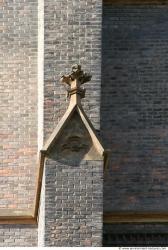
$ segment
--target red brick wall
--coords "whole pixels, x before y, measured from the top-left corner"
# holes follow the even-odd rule
[[[2,31],[1,36],[1,42],[0,53],[1,59],[0,72],[1,76],[0,91],[0,191],[0,209],[23,209],[29,209],[32,205],[34,197],[35,175],[37,152],[37,65],[37,1],[1,1],[1,14],[0,18]]]

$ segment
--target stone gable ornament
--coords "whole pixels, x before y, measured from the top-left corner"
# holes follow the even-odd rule
[[[69,107],[49,138],[43,148],[41,152],[46,155],[48,155],[61,162],[71,164],[78,164],[82,160],[102,160],[104,156],[104,150],[102,145],[96,134],[96,133],[90,121],[84,111],[81,104],[81,98],[85,98],[85,89],[81,85],[91,80],[91,75],[84,72],[81,68],[81,66],[76,64],[77,65],[72,66],[72,70],[70,74],[61,76],[61,82],[68,85],[67,93],[70,99]]]
[[[68,75],[63,75],[60,80],[63,83],[68,85],[68,90],[67,88],[68,96],[69,98],[76,90],[82,99],[83,98],[85,97],[85,89],[81,87],[81,85],[91,80],[92,76],[91,75],[86,73],[81,70],[81,65],[76,64],[72,66],[72,70],[70,74]]]

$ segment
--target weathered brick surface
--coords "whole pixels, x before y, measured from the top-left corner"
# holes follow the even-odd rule
[[[0,216],[2,210],[7,211],[6,209],[16,210],[20,209],[24,211],[31,208],[34,200],[35,174],[37,151],[37,36],[38,32],[37,19],[37,0],[13,1],[8,1],[2,0],[0,3]],[[37,246],[37,229],[30,226],[20,226],[4,225],[0,227],[0,246]]]
[[[66,94],[65,87],[59,83],[60,76],[70,71],[72,65],[75,63],[81,64],[86,71],[91,71],[93,76],[92,81],[85,85],[87,89],[86,96],[84,103],[84,107],[96,128],[99,128],[100,93],[101,71],[101,36],[102,4],[101,0],[69,0],[50,0],[45,1],[44,12],[44,24],[45,28],[44,33],[44,79],[45,83],[44,94],[45,101],[44,106],[44,134],[45,140],[49,136],[60,119],[63,115],[67,107]]]
[[[91,72],[93,76],[92,81],[85,85],[86,89],[86,97],[83,102],[84,108],[91,120],[94,126],[98,129],[100,124],[100,96],[101,74],[101,36],[102,4],[101,0],[75,0],[71,1],[67,0],[51,0],[45,1],[44,12],[44,110],[44,138],[47,139],[66,110],[68,103],[66,99],[66,91],[64,86],[60,84],[59,79],[63,74],[69,73],[71,66],[75,63],[81,64],[84,70]],[[102,162],[100,167],[98,162],[93,162],[91,166],[86,162],[77,167],[65,166],[55,162],[50,159],[46,163],[46,171],[45,224],[45,246],[101,246],[102,237]],[[97,172],[94,177],[94,171]]]
[[[37,0],[27,0],[25,1],[0,1],[0,25],[1,33],[0,38],[1,42],[0,51],[0,56],[1,60],[0,67],[0,138],[0,209],[4,209],[8,208],[15,209],[27,209],[31,207],[33,202],[34,196],[35,171],[37,154],[37,32]]]
[[[167,28],[168,24],[168,6],[156,5],[158,6],[134,6],[104,6],[103,29],[103,48],[102,55],[103,59],[102,76],[101,117],[101,131],[106,147],[111,149],[111,157],[109,167],[109,171],[105,174],[104,191],[104,211],[130,210],[137,211],[167,211],[168,205],[168,146],[167,133],[168,109],[168,98],[167,94],[168,88],[167,82],[168,76],[168,60],[167,56],[168,46],[167,44],[168,38]]]
[[[45,175],[46,177],[45,172],[45,168],[44,170],[42,182],[41,193],[40,206],[39,210],[38,225],[38,247],[44,247],[45,245],[45,239],[44,241],[45,233]]]
[[[103,188],[102,184],[103,182],[102,178],[103,174],[103,161],[82,161],[80,165],[76,166],[70,166],[61,164],[51,158],[47,160],[46,165],[45,200],[45,237],[44,235],[45,246],[97,246],[101,246],[102,242],[102,230]]]
[[[36,165],[37,143],[37,44],[38,25],[37,27],[37,0],[23,1],[1,1],[0,4],[2,8],[1,23],[1,49],[0,54],[2,58],[1,71],[1,85],[2,93],[0,97],[1,113],[0,130],[3,143],[1,147],[1,164],[0,175],[2,179],[1,184],[1,195],[0,208],[24,209],[30,208],[33,203],[34,187],[34,168]],[[92,82],[88,84],[84,107],[87,111],[95,127],[99,129],[99,125],[101,62],[101,18],[102,4],[100,0],[86,1],[82,0],[66,1],[45,1],[44,16],[45,35],[44,48],[44,54],[45,58],[44,67],[44,78],[45,82],[44,95],[45,99],[44,108],[44,120],[45,122],[44,137],[47,138],[53,130],[58,121],[62,116],[67,106],[65,90],[58,81],[60,75],[69,71],[73,63],[81,63],[85,69],[92,72],[93,76]],[[102,182],[97,184],[93,182],[88,186],[81,176],[82,185],[86,186],[84,194],[89,196],[87,197],[78,218],[74,218],[74,222],[70,221],[69,228],[71,228],[71,222],[75,225],[80,223],[81,227],[79,231],[80,237],[80,244],[76,235],[74,237],[78,242],[73,244],[88,245],[101,245],[102,207]],[[17,227],[8,226],[3,227],[2,241],[2,246],[19,246],[34,245],[37,237],[37,233],[34,228],[18,226],[16,238],[13,231]],[[39,229],[39,241],[43,241],[42,234]],[[90,187],[94,193],[86,194]],[[102,177],[102,165],[98,174]],[[94,190],[98,184],[101,191]],[[79,191],[79,199],[83,195],[82,191]],[[95,223],[93,215],[97,215],[97,219]],[[54,232],[55,239],[51,242],[56,242],[56,236]],[[54,234],[48,236],[48,241]],[[70,240],[65,245],[71,244]],[[100,200],[96,197],[100,194]],[[40,220],[40,226],[44,223]],[[76,234],[77,228],[73,229]],[[89,205],[93,206],[91,211]],[[83,168],[88,167],[87,163]],[[92,197],[93,201],[88,200]],[[88,205],[84,206],[87,201]],[[47,230],[51,230],[49,226]]]
[[[15,225],[1,225],[0,228],[0,247],[36,247],[37,245],[37,228],[33,227],[35,226]]]

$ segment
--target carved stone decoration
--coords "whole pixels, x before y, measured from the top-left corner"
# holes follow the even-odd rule
[[[56,160],[57,160],[65,164],[67,163],[72,165],[76,165],[77,164],[82,160],[91,160],[95,158],[101,160],[102,158],[98,153],[94,146],[91,138],[89,134],[80,117],[76,111],[74,111],[74,113],[64,128],[63,133],[58,137],[57,141],[51,151],[49,155]]]
[[[83,98],[85,93],[85,89],[80,86],[91,79],[91,75],[87,74],[82,70],[80,65],[74,65],[70,74],[61,77],[61,82],[65,83],[69,86],[68,93],[70,97],[70,101],[69,106],[66,112],[51,135],[41,151],[45,154],[64,163],[75,164],[82,160],[101,160],[104,156],[104,150],[99,140],[91,123],[85,113],[82,107],[81,102],[81,98]]]
[[[61,82],[67,84],[70,88],[68,90],[68,96],[72,96],[71,95],[76,93],[79,94],[83,99],[85,96],[85,89],[80,87],[82,86],[81,85],[91,80],[92,76],[90,74],[86,73],[82,70],[81,69],[81,65],[76,64],[72,66],[72,70],[70,74],[66,75],[63,75],[61,78]]]

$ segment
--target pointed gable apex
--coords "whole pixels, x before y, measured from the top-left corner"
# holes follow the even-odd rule
[[[79,125],[77,124],[74,126],[74,120],[72,127],[71,125],[75,113],[77,117],[78,116],[75,121],[76,123],[79,123],[79,119],[80,119],[84,127],[88,134],[88,135],[83,136],[82,139],[83,141],[88,140],[89,142],[89,136],[92,145],[90,145],[90,147],[94,147],[97,152],[96,155],[94,152],[93,157],[89,156],[89,159],[94,159],[92,158],[100,159],[103,157],[104,151],[103,147],[100,141],[97,136],[95,131],[91,123],[85,113],[83,109],[77,105],[74,106],[70,108],[72,109],[68,109],[52,133],[44,146],[42,150],[45,154],[48,154],[57,143],[58,147],[55,148],[58,148],[60,143],[61,137],[67,137],[68,131],[67,133],[67,129],[65,130],[68,126],[75,130],[72,134],[72,129],[69,136],[69,138],[80,137],[78,132],[77,134],[77,127],[81,126],[79,127],[82,129],[81,122]],[[70,140],[68,140],[68,144],[75,143]],[[93,149],[92,148],[92,151],[93,153]]]
[[[85,98],[85,89],[81,86],[86,82],[88,82],[91,78],[91,76],[83,71],[80,65],[74,65],[70,74],[62,76],[61,80],[64,84],[68,85],[68,95],[70,99],[69,107],[49,138],[41,151],[46,154],[49,154],[54,149],[53,155],[56,155],[57,159],[69,159],[72,161],[76,159],[95,160],[101,160],[104,156],[104,150],[102,145],[96,134],[95,130],[92,125],[89,119],[85,113],[82,107],[81,102],[81,98]]]

